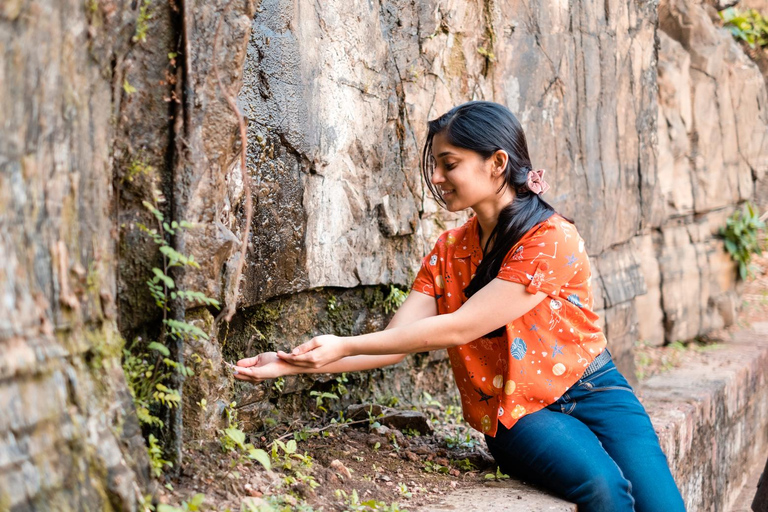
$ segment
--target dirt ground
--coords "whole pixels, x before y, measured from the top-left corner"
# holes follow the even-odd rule
[[[446,492],[504,476],[497,473],[480,434],[471,429],[462,421],[459,404],[443,404],[427,399],[420,407],[412,427],[389,428],[379,424],[376,411],[362,419],[354,419],[349,423],[306,423],[277,427],[268,433],[248,433],[246,441],[269,452],[271,470],[249,457],[244,449],[225,451],[219,441],[192,444],[185,448],[185,465],[178,479],[160,481],[166,485],[160,494],[160,501],[176,507],[165,510],[270,511],[391,511],[414,510],[426,504],[438,502]],[[742,286],[740,312],[735,325],[687,344],[676,344],[658,348],[638,345],[636,352],[636,364],[640,380],[705,357],[707,348],[727,339],[734,330],[748,328],[751,323],[768,320],[768,255],[754,260],[754,275]],[[435,430],[431,433],[420,433],[416,430],[428,430],[427,423]]]

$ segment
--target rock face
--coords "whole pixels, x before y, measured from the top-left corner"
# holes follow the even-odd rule
[[[121,338],[145,331],[158,317],[144,284],[158,256],[139,226],[153,220],[142,205],[156,187],[169,197],[175,213],[198,226],[179,239],[202,267],[184,276],[181,284],[239,308],[230,326],[216,321],[208,310],[188,312],[218,339],[187,347],[212,364],[186,390],[225,404],[233,393],[228,380],[217,373],[217,362],[267,348],[287,348],[318,332],[356,333],[383,327],[395,304],[390,285],[408,286],[437,234],[467,218],[442,212],[425,191],[418,168],[426,121],[469,99],[489,99],[508,105],[525,127],[534,164],[550,170],[552,203],[579,226],[592,259],[599,309],[618,365],[632,378],[631,348],[639,338],[655,344],[694,337],[733,320],[735,269],[714,235],[738,203],[766,190],[768,99],[762,74],[710,15],[711,7],[691,0],[576,2],[530,1],[324,1],[198,2],[10,0],[0,6],[0,107],[4,122],[0,148],[0,289],[3,299],[0,328],[0,509],[27,510],[52,502],[59,509],[135,509],[148,480],[139,431],[119,365]],[[413,398],[423,389],[451,389],[444,355],[434,354],[410,359],[392,371],[362,375],[355,397],[390,392]],[[235,388],[246,424],[275,404],[264,401],[264,387]],[[283,400],[301,408],[299,391],[339,385],[321,377],[286,380]],[[246,181],[239,160],[238,122],[226,96],[234,97],[246,118]],[[246,227],[245,200],[248,181],[254,206],[252,223]],[[188,40],[183,70],[175,64],[181,34]],[[217,419],[195,411],[188,416],[203,425],[215,425]],[[248,226],[247,258],[240,261],[241,243]]]
[[[549,198],[561,212],[575,220],[588,246],[601,295],[597,300],[615,356],[626,373],[632,373],[631,348],[639,339],[654,344],[691,338],[728,323],[735,307],[733,266],[714,235],[737,203],[753,197],[767,167],[765,85],[759,72],[727,32],[715,26],[706,5],[690,1],[606,4],[533,2],[403,2],[314,4],[274,0],[263,2],[254,19],[240,98],[252,134],[249,166],[259,183],[256,232],[239,304],[245,308],[271,297],[314,287],[388,284],[408,285],[424,253],[441,231],[465,218],[443,213],[424,190],[418,164],[427,121],[469,99],[488,99],[507,104],[525,126],[534,164],[549,169],[553,187]]]
[[[150,485],[145,447],[120,364],[122,343],[116,325],[116,263],[110,152],[112,141],[111,106],[124,85],[110,81],[110,56],[127,51],[139,10],[124,9],[103,2],[58,1],[4,2],[0,10],[0,111],[4,120],[0,146],[0,344],[0,510],[135,510]]]
[[[715,236],[738,202],[754,198],[760,204],[763,200],[755,190],[765,186],[765,172],[768,167],[768,142],[766,138],[768,119],[766,86],[760,71],[749,59],[727,31],[714,26],[708,5],[684,0],[668,0],[659,4],[659,69],[658,179],[664,210],[663,220],[654,236],[653,250],[659,266],[659,282],[650,283],[648,296],[636,299],[638,304],[654,320],[662,313],[664,320],[664,338],[668,341],[686,340],[731,323],[736,305],[733,263]],[[650,333],[654,326],[641,322],[641,329]],[[662,341],[656,332],[648,341]]]

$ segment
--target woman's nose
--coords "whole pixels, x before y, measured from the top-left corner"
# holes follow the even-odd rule
[[[440,171],[439,167],[435,166],[433,169],[430,180],[432,184],[437,185],[445,181],[445,178],[442,172],[443,171]]]

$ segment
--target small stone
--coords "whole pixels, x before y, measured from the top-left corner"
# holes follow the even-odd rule
[[[330,467],[346,478],[351,478],[351,473],[349,469],[340,461],[338,459],[334,459],[330,464]]]
[[[417,462],[420,460],[419,456],[415,453],[409,450],[402,453],[404,458],[412,462]]]

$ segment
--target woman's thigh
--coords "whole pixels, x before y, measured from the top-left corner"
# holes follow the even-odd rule
[[[684,504],[670,471],[667,459],[660,447],[658,439],[647,413],[630,386],[612,363],[604,371],[598,371],[595,378],[589,377],[567,392],[574,405],[568,413],[587,426],[596,436],[605,450],[621,469],[623,474],[632,483],[632,493],[636,503],[635,507],[638,512],[651,512],[660,511],[677,512],[685,510]]]
[[[521,418],[510,430],[500,424],[496,438],[486,437],[489,449],[502,470],[520,479],[542,486],[579,505],[580,512],[595,511],[610,511],[615,512],[632,511],[634,502],[631,493],[631,486],[617,465],[602,447],[598,439],[585,425],[575,418],[559,412],[544,409]]]

